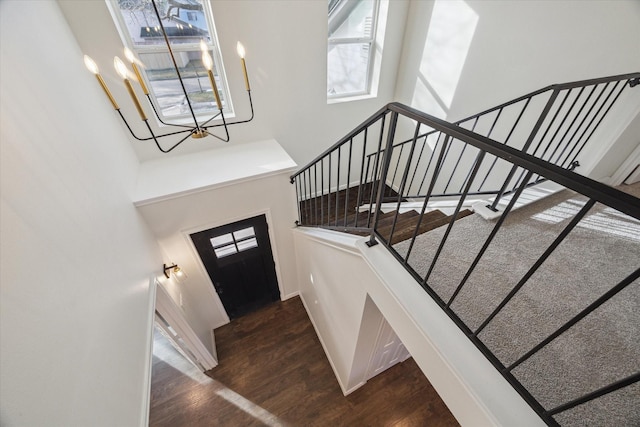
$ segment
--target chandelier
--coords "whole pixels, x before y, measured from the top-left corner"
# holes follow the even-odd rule
[[[230,140],[228,127],[233,125],[250,122],[254,117],[254,113],[250,85],[245,62],[245,50],[241,43],[237,42],[237,52],[240,57],[251,113],[249,118],[244,120],[228,121],[225,117],[222,104],[213,73],[214,63],[205,42],[201,39],[202,62],[206,70],[214,97],[216,109],[208,119],[199,121],[186,89],[183,77],[180,72],[172,47],[155,0],[151,0],[156,17],[159,24],[153,31],[161,33],[165,43],[190,115],[189,124],[181,123],[169,123],[163,120],[158,112],[140,72],[138,64],[142,64],[128,48],[124,49],[125,57],[132,67],[135,77],[148,101],[158,122],[166,126],[181,129],[161,134],[154,131],[133,87],[128,69],[124,62],[118,56],[114,57],[114,66],[118,74],[123,80],[125,86],[141,119],[145,124],[151,136],[145,137],[139,137],[133,130],[99,72],[97,65],[89,56],[85,55],[84,60],[86,67],[94,74],[113,107],[118,113],[132,136],[139,141],[154,141],[158,149],[164,153],[170,152],[190,137],[197,139],[211,136],[225,142]],[[168,148],[163,148],[160,140],[172,140]],[[211,131],[217,128],[221,128],[220,135]],[[215,124],[210,123],[217,119],[222,121]],[[168,13],[165,19],[172,19]]]

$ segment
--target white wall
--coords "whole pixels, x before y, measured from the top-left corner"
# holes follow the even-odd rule
[[[100,95],[100,90],[82,65],[82,55],[55,1],[1,1],[0,5],[1,81],[1,203],[0,226],[1,244],[0,331],[0,423],[4,426],[30,426],[145,425],[151,336],[150,299],[149,284],[154,275],[161,274],[159,248],[130,200],[138,168],[135,154]],[[25,32],[25,23],[33,23]]]
[[[430,109],[432,93],[436,93],[442,100],[442,116],[453,120],[462,118],[551,84],[640,71],[640,57],[637,53],[637,41],[640,37],[640,3],[632,0],[579,2],[573,1],[446,1],[412,1],[406,29],[403,53],[396,94],[397,100],[415,105],[425,105],[425,111]],[[432,92],[426,89],[424,81],[433,87]],[[430,111],[437,112],[435,106]]]
[[[344,394],[348,393],[361,386],[366,380],[365,375],[377,330],[369,335],[370,343],[368,352],[365,343],[358,344],[367,295],[363,281],[372,279],[370,270],[366,268],[362,269],[361,259],[354,243],[359,237],[318,230],[309,230],[305,232],[295,230],[293,234],[295,238],[298,281],[300,288],[300,295]],[[324,239],[327,235],[332,237],[331,242]],[[355,360],[357,347],[358,353],[359,361]]]
[[[241,40],[247,51],[246,59],[256,114],[253,122],[231,128],[231,137],[234,144],[272,138],[277,139],[298,164],[306,163],[386,103],[392,100],[394,91],[408,1],[390,1],[389,24],[385,42],[385,56],[381,70],[381,81],[377,98],[346,103],[328,105],[326,97],[327,17],[327,3],[322,1],[252,0],[217,0],[211,2],[233,102],[239,118],[248,117],[248,105],[240,63],[235,50],[237,40]],[[104,1],[79,1],[60,0],[65,15],[83,50],[95,59],[124,111],[128,111],[133,119],[137,116],[120,81],[116,76],[111,65],[114,55],[121,55],[122,45]],[[177,155],[200,150],[223,147],[224,143],[208,138],[203,140],[189,140],[174,151]],[[133,142],[139,158],[143,161],[164,156],[151,143]]]
[[[222,177],[239,172],[230,156],[213,157],[204,162],[186,162],[160,161],[156,164],[149,163],[142,169],[148,172],[140,177],[152,178],[163,171],[169,178],[181,176],[176,171],[183,165],[201,165],[204,169],[196,167],[196,172],[189,174],[193,181],[202,184],[195,176],[212,180],[209,186],[195,188],[190,191],[180,191],[174,186],[175,194],[144,202],[140,200],[138,208],[152,230],[168,259],[180,265],[187,275],[177,284],[166,284],[175,300],[177,294],[182,293],[182,307],[191,326],[205,345],[212,349],[211,330],[228,323],[229,319],[189,237],[193,233],[262,214],[266,214],[281,295],[285,299],[297,294],[298,288],[295,275],[295,254],[290,231],[297,217],[294,186],[289,183],[289,175],[295,164],[283,153],[289,161],[278,166],[269,161],[269,156],[262,151],[263,166],[273,166],[277,170],[273,172],[263,169],[262,174],[230,182]],[[251,157],[261,152],[257,146],[263,143],[253,143],[256,150],[244,157],[249,162],[248,171],[253,171]],[[154,195],[156,191],[150,186],[151,181],[145,180],[138,188],[146,188],[145,194]],[[274,140],[266,145],[277,145]],[[151,180],[162,184],[162,179]],[[225,169],[220,162],[228,164]],[[216,183],[217,177],[222,180]]]
[[[425,112],[454,121],[555,83],[561,83],[640,71],[637,42],[640,38],[640,2],[631,0],[609,1],[489,1],[437,0],[411,2],[400,69],[397,82],[396,98]],[[628,143],[617,144],[613,139],[620,134],[620,122],[626,126],[636,112],[639,90],[627,88],[627,92],[634,92],[635,101],[612,121],[606,121],[578,160],[592,168],[591,159],[603,156],[602,147],[629,152],[634,148]],[[590,172],[587,166],[577,171]]]

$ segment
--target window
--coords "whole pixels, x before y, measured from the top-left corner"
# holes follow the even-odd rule
[[[249,227],[243,229],[211,238],[210,241],[217,258],[222,258],[231,255],[253,248],[258,247],[255,231],[253,227]]]
[[[344,97],[371,94],[376,29],[379,4],[379,0],[328,0],[328,65],[327,70],[328,80],[327,91],[329,99]]]
[[[212,16],[207,1],[197,0],[156,0],[157,6],[191,103],[195,112],[203,117],[211,115],[211,110],[215,105],[214,95],[205,69],[202,63],[200,42],[204,42],[208,48],[215,64],[213,72],[219,91],[225,113],[231,113],[228,90]],[[142,63],[142,70],[152,99],[162,119],[178,119],[190,117],[186,100],[169,53],[151,0],[107,0],[124,43],[137,57]]]

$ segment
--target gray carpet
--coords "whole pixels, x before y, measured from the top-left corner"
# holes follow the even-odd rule
[[[512,363],[605,292],[640,266],[640,222],[597,203],[582,221],[516,295],[478,336],[505,365]],[[639,279],[513,371],[514,375],[545,408],[549,409],[636,372],[640,371],[640,280]],[[522,277],[584,204],[585,198],[567,190],[513,212],[505,222],[451,307],[472,329],[477,328]],[[427,283],[447,302],[496,223],[473,215],[456,222]],[[564,426],[640,426],[640,383],[636,384],[557,415],[555,419]],[[424,278],[446,226],[418,237],[409,259],[411,267]],[[409,245],[408,241],[393,245],[399,254],[405,255]],[[623,189],[640,197],[640,183]]]

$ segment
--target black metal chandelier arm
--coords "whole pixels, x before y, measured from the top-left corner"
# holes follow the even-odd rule
[[[137,136],[131,127],[122,113],[120,109],[115,110],[118,112],[121,118],[125,124],[130,133],[136,140],[143,141],[148,141],[157,138],[187,133],[188,131],[189,135],[187,137],[194,133],[194,129],[191,128],[180,131],[173,132],[160,135],[156,135],[151,131],[153,136],[144,138]],[[149,128],[148,120],[144,120]]]
[[[167,126],[181,127],[189,129],[189,130],[193,128],[193,126],[170,123],[168,123],[164,122],[160,116],[153,102],[152,102],[150,94],[146,94],[146,96],[151,106],[158,121],[163,124]]]
[[[146,119],[145,122],[144,120],[145,124],[146,124],[148,129],[152,136],[151,138],[147,138],[147,140],[152,139],[153,139],[158,149],[163,153],[169,153],[183,142],[189,138],[195,131],[197,129],[195,129],[188,131],[183,131],[178,133],[190,132],[189,133],[189,134],[174,144],[171,148],[167,149],[163,149],[160,144],[150,125]]]
[[[204,127],[206,124],[215,119],[222,114],[222,110],[219,110],[217,114],[214,115],[210,118],[209,119],[202,123],[201,127]]]
[[[171,58],[179,81],[186,99],[188,106],[196,128],[199,129],[201,125],[199,125],[192,106],[188,96],[188,93],[185,86],[176,60],[168,37],[164,26],[155,0],[151,0],[153,5],[159,25],[161,29]]]
[[[219,136],[212,133],[208,131],[206,127],[202,127],[206,132],[207,134],[216,138],[224,142],[229,142],[230,138],[228,129],[227,124],[224,118],[224,114],[222,110],[220,110],[219,115],[221,115],[222,121],[223,123],[220,125],[224,126],[224,129],[226,136],[224,137]]]
[[[230,122],[225,122],[218,124],[208,126],[204,127],[205,130],[209,128],[219,127],[223,126],[226,128],[227,126],[244,123],[250,122],[254,117],[254,109],[252,101],[251,92],[250,90],[246,92],[248,92],[249,100],[250,104],[251,114],[250,118],[245,120]]]

